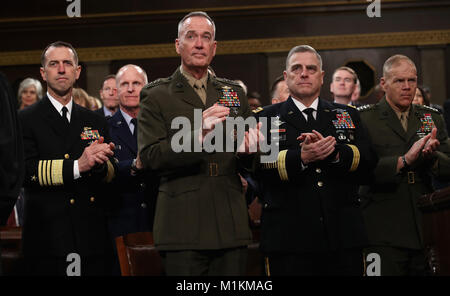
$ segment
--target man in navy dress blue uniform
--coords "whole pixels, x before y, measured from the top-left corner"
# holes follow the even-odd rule
[[[115,183],[113,194],[119,194],[118,203],[112,213],[110,221],[110,227],[113,237],[117,237],[128,233],[152,231],[154,210],[156,199],[158,180],[157,176],[148,171],[144,172],[137,153],[138,149],[137,144],[137,123],[136,118],[139,111],[140,95],[141,88],[147,83],[147,76],[144,70],[138,66],[129,64],[122,67],[118,72],[116,76],[116,80],[119,100],[119,109],[108,121],[110,134],[112,139],[116,146],[115,156],[118,160],[119,171]]]
[[[108,143],[109,137],[105,118],[74,103],[72,97],[72,89],[81,72],[76,51],[70,44],[60,41],[51,44],[44,50],[41,59],[42,66],[40,70],[43,80],[47,82],[47,94],[42,100],[20,112],[19,117],[23,130],[25,158],[25,202],[23,236],[23,252],[30,274],[37,275],[110,275],[112,250],[106,217],[111,198],[105,195],[106,188],[115,176],[116,168],[113,156],[114,144]]]
[[[263,129],[272,149],[270,154],[276,154],[273,160],[261,162],[257,171],[257,178],[259,182],[259,196],[263,204],[260,245],[266,256],[267,272],[273,275],[363,275],[363,260],[362,249],[368,242],[359,205],[357,192],[358,184],[366,179],[376,163],[376,157],[372,151],[366,130],[362,124],[356,108],[323,100],[319,96],[324,74],[320,55],[312,47],[304,45],[293,48],[288,55],[284,74],[290,95],[287,101],[256,110],[256,118],[273,118]],[[276,147],[280,148],[278,153],[272,153]]]

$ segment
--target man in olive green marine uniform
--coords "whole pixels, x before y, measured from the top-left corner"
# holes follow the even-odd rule
[[[154,169],[161,175],[161,179],[154,222],[154,234],[155,244],[162,255],[166,273],[170,275],[242,275],[245,270],[246,260],[246,249],[251,240],[246,203],[238,173],[238,164],[248,157],[229,152],[182,151],[177,153],[171,144],[175,134],[185,133],[183,145],[187,141],[194,146],[202,142],[215,124],[223,122],[227,116],[239,116],[246,118],[251,114],[243,89],[236,83],[229,80],[218,78],[208,73],[208,67],[215,53],[216,47],[214,22],[205,12],[195,12],[187,15],[180,21],[178,28],[178,37],[175,42],[176,50],[181,57],[181,65],[171,77],[154,81],[145,86],[141,93],[141,103],[138,118],[138,139],[139,153],[144,167]],[[190,129],[171,128],[172,122],[176,117],[182,117],[192,125]],[[200,117],[200,124],[194,125],[194,114],[196,110]],[[212,123],[210,127],[205,126],[206,122]],[[247,163],[251,163],[251,159],[247,159]],[[234,107],[224,107],[230,104]]]
[[[413,105],[412,101],[417,87],[417,71],[415,65],[407,56],[396,55],[389,58],[383,66],[383,76],[380,83],[386,95],[378,104],[358,108],[362,120],[367,126],[375,149],[379,157],[379,161],[375,171],[375,179],[371,187],[360,189],[363,200],[363,211],[367,230],[371,247],[365,252],[380,254],[381,263],[381,275],[424,275],[426,268],[423,240],[421,214],[416,204],[419,197],[432,191],[430,176],[438,178],[448,178],[450,174],[450,148],[447,134],[442,116],[435,109],[425,106]]]

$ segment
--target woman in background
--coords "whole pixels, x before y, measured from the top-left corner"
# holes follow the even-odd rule
[[[40,81],[32,78],[26,78],[20,83],[18,91],[18,101],[19,111],[26,107],[31,105],[43,98],[43,89]]]
[[[81,88],[73,88],[72,94],[74,102],[79,105],[85,108],[92,110],[92,104],[86,91]]]
[[[412,102],[414,104],[419,105],[423,105],[430,106],[430,103],[426,94],[421,86],[417,86],[415,96]]]

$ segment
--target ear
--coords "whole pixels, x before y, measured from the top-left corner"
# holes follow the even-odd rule
[[[180,54],[179,46],[180,46],[178,37],[176,40],[175,38],[175,46],[177,54]]]
[[[321,73],[321,85],[323,85],[324,77],[325,73],[323,70]]]
[[[330,86],[330,92],[333,93],[334,93],[333,81],[332,83],[331,81]]]
[[[76,79],[77,81],[79,77],[81,72],[81,67],[79,64],[76,68]]]
[[[380,80],[380,85],[384,92],[386,92],[385,88],[386,84],[386,81],[385,77],[381,77]]]
[[[283,72],[284,80],[287,81],[287,73],[285,69]]]
[[[44,67],[40,67],[40,72],[41,76],[44,81],[47,81],[45,73]]]
[[[213,56],[215,56],[216,52],[217,45],[217,41],[215,40],[214,39],[213,48]]]

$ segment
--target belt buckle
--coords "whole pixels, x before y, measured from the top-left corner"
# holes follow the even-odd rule
[[[212,162],[210,163],[209,164],[209,170],[210,176],[218,176],[218,164],[213,162]]]
[[[415,175],[413,171],[409,171],[407,172],[408,184],[414,184],[415,182]]]

